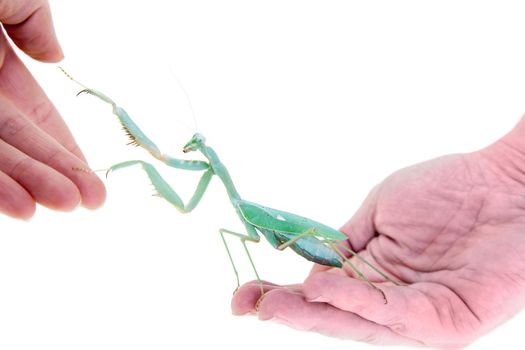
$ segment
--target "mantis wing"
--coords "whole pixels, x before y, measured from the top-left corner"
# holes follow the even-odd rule
[[[305,236],[290,245],[290,248],[298,254],[308,260],[322,265],[338,267],[342,267],[341,258],[329,247],[325,243],[313,236]],[[274,247],[277,248],[282,244],[288,241],[295,236],[292,234],[275,231],[257,227],[257,228]]]
[[[342,265],[340,257],[327,245],[328,241],[344,240],[348,239],[344,234],[323,224],[307,218],[294,214],[262,206],[251,202],[241,201],[238,205],[239,210],[245,219],[251,224],[257,228],[275,248],[301,234],[309,230],[314,229],[314,234],[310,236],[304,236],[289,246],[294,251],[308,260],[323,265],[341,267]]]
[[[284,234],[298,235],[310,229],[315,229],[315,236],[321,238],[331,240],[346,240],[349,238],[339,231],[315,221],[298,215],[262,206],[254,203],[243,201],[238,202],[239,209],[245,219],[250,223],[256,227],[273,231],[277,231]]]

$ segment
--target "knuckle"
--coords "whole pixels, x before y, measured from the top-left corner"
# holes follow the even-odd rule
[[[66,158],[65,152],[59,149],[54,149],[56,150],[51,150],[46,158],[44,159],[44,163],[53,168],[57,170],[63,168],[63,164]]]
[[[35,164],[33,160],[31,158],[25,157],[20,160],[16,162],[8,173],[9,176],[14,179],[17,180],[24,176],[25,174],[29,172],[33,169]]]
[[[401,334],[405,334],[407,331],[407,327],[405,323],[399,322],[395,322],[397,323],[391,323],[389,326],[390,329],[396,333]]]
[[[41,101],[34,106],[29,112],[29,114],[32,118],[34,120],[35,124],[39,126],[47,123],[52,116],[54,112],[54,108],[52,104],[48,101]]]
[[[9,137],[13,137],[19,134],[28,126],[28,122],[22,118],[18,116],[7,116],[0,126],[0,136]]]

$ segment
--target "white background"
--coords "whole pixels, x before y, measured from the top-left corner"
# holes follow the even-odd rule
[[[166,152],[182,157],[180,150],[194,130],[191,109],[173,71],[191,98],[199,128],[229,169],[240,193],[248,200],[302,214],[338,228],[353,214],[371,187],[397,168],[447,153],[472,151],[491,143],[511,129],[525,110],[525,22],[518,2],[450,1],[146,1],[86,1],[56,0],[51,2],[57,31],[67,57],[62,65],[81,82],[104,92],[119,102]],[[219,227],[242,230],[219,182],[214,179],[199,208],[185,216],[152,194],[146,178],[138,168],[115,173],[107,180],[108,198],[105,207],[93,212],[81,209],[65,214],[39,208],[31,222],[20,222],[0,216],[0,349],[194,349],[204,347],[239,349],[295,348],[304,349],[372,349],[377,347],[300,332],[251,317],[232,317],[229,300],[236,283],[217,231]],[[123,160],[148,157],[143,150],[130,148],[108,106],[89,96],[75,98],[78,87],[62,75],[55,66],[26,61],[72,129],[93,168],[103,168]],[[264,242],[250,247],[262,278],[278,283],[301,283],[311,265],[291,252],[277,252]],[[525,315],[520,315],[469,347],[473,349],[522,348]],[[199,174],[161,168],[185,200],[190,197]],[[244,283],[254,277],[236,240],[230,240]]]

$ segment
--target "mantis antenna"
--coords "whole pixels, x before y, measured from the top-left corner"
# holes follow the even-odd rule
[[[197,120],[194,108],[190,98],[189,95],[178,77],[170,66],[168,64],[168,69],[172,77],[176,82],[179,87],[184,94],[190,109],[194,126],[194,132],[196,132],[200,129],[198,129]]]
[[[68,73],[65,70],[62,66],[58,66],[59,69],[71,80],[82,87],[82,88],[87,89],[87,87],[86,86],[75,79]]]

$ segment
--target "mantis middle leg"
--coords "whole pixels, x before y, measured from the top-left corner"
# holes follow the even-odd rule
[[[261,297],[264,293],[264,291],[262,283],[252,258],[246,245],[246,241],[249,241],[257,243],[261,240],[254,229],[252,234],[243,234],[235,232],[225,229],[219,229],[220,234],[226,250],[234,271],[236,277],[237,285],[235,292],[240,286],[240,282],[238,272],[227,244],[224,234],[229,234],[239,238],[249,259],[251,265],[253,269],[260,287],[261,293]],[[249,226],[247,226],[248,232],[250,232]]]

